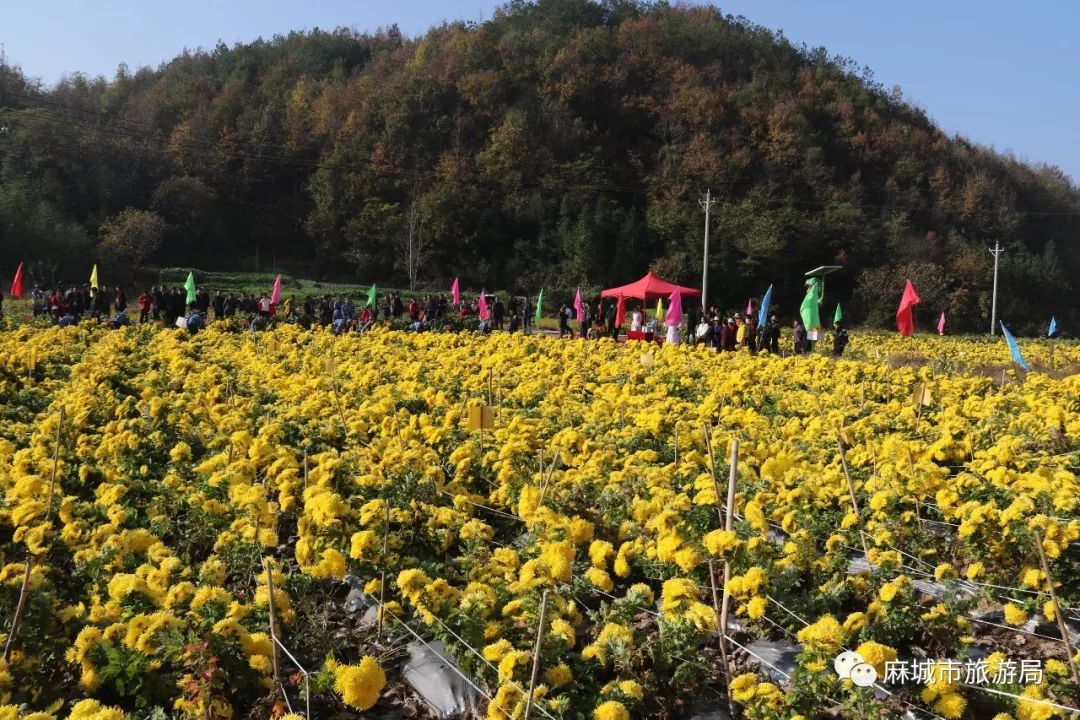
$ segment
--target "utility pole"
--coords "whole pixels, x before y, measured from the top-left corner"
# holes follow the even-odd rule
[[[704,210],[705,214],[703,265],[702,283],[701,304],[703,312],[707,312],[707,295],[709,252],[710,226],[710,209],[715,200],[711,198],[711,190],[707,189],[706,197],[704,201],[699,201],[699,203]]]
[[[988,250],[994,257],[994,269],[991,314],[991,335],[996,334],[996,324],[997,326],[996,311],[997,294],[998,282],[999,257],[1003,250],[1000,246],[1000,242],[995,239],[995,247]]]

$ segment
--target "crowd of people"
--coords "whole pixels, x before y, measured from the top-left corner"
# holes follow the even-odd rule
[[[697,305],[688,309],[685,341],[692,345],[701,344],[719,351],[733,351],[744,347],[752,353],[765,352],[780,354],[781,327],[777,316],[773,315],[761,327],[753,313],[734,313],[725,316],[714,305],[705,313]],[[617,304],[610,301],[606,304],[601,300],[594,309],[589,305],[583,305],[580,313],[572,305],[564,304],[558,310],[559,338],[574,337],[572,322],[577,318],[579,338],[613,337],[617,339],[622,327],[617,318]],[[642,305],[635,305],[627,311],[630,337],[643,336],[647,339],[665,337],[665,342],[675,344],[683,341],[681,326],[664,326],[662,319],[656,317],[649,319],[647,309]],[[805,354],[812,351],[816,342],[797,318],[793,326],[791,351],[795,354]],[[848,332],[841,321],[834,326],[832,355],[841,356],[849,341]]]
[[[209,292],[197,287],[190,303],[186,288],[158,285],[141,292],[130,306],[128,295],[121,286],[96,288],[75,285],[47,290],[35,286],[31,294],[33,316],[48,315],[56,325],[70,326],[88,317],[116,328],[133,324],[132,316],[138,312],[137,322],[182,327],[194,333],[206,327],[208,321],[238,319],[254,330],[264,330],[276,323],[294,323],[303,327],[326,326],[338,334],[351,331],[364,332],[377,322],[403,321],[409,330],[420,331],[445,327],[451,317],[477,319],[480,332],[502,331],[531,333],[535,309],[529,298],[513,297],[506,304],[497,295],[487,295],[453,305],[447,296],[431,294],[406,301],[397,293],[387,293],[360,306],[348,296],[307,296],[301,301],[292,295],[275,304],[269,294]],[[695,305],[687,310],[686,343],[706,346],[721,352],[745,348],[751,352],[780,353],[781,328],[776,314],[759,327],[754,313],[724,315],[714,306],[705,312]],[[618,338],[628,318],[628,337],[663,338],[669,343],[683,342],[681,325],[663,328],[662,319],[649,317],[644,304],[628,307],[625,318],[619,318],[616,302],[600,300],[594,308],[586,303],[579,310],[568,304],[561,304],[557,317],[560,338],[576,337],[571,322],[578,322],[577,337],[591,339],[602,337]],[[793,322],[792,353],[803,354],[812,351],[816,341],[798,319]],[[842,322],[834,324],[832,354],[841,356],[850,338]]]

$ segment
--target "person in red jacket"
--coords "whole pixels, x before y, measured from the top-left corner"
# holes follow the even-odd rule
[[[137,302],[140,313],[140,323],[145,323],[149,322],[154,300],[153,296],[147,291],[143,291],[138,297]]]

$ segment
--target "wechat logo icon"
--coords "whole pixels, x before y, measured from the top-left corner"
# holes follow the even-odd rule
[[[834,660],[834,668],[841,679],[850,679],[857,687],[871,687],[878,679],[878,674],[874,667],[865,661],[856,651],[843,651]]]

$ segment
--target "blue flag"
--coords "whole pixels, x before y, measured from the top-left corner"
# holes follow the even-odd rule
[[[1011,354],[1013,362],[1027,371],[1029,368],[1022,355],[1016,340],[1012,334],[1008,330],[1001,321],[1003,333]]]
[[[1048,333],[1048,337],[1053,337],[1056,332],[1057,328],[1056,320],[1056,316],[1052,316],[1049,326]]]
[[[774,286],[770,285],[763,298],[758,314],[758,326],[761,327],[767,322],[773,287]]]

